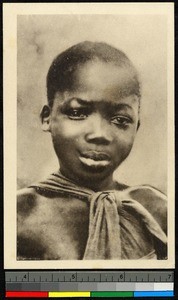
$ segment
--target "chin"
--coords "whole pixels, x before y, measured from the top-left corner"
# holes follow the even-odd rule
[[[110,169],[107,169],[103,167],[91,167],[93,168],[86,167],[84,171],[83,169],[80,175],[78,173],[77,177],[79,179],[83,182],[89,182],[94,181],[98,182],[105,179],[109,177],[113,174],[114,171]]]
[[[85,166],[85,169],[86,173],[91,174],[96,174],[101,175],[101,174],[106,172],[107,173],[108,173],[106,167],[102,166],[89,166],[91,167]]]

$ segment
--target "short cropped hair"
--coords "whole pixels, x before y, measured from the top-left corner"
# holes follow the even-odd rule
[[[52,63],[49,69],[47,76],[47,94],[48,104],[51,108],[53,105],[53,101],[57,92],[63,92],[67,90],[71,90],[75,88],[75,72],[79,66],[83,65],[88,62],[98,60],[107,63],[111,63],[116,66],[123,68],[129,69],[129,73],[133,75],[130,83],[124,90],[124,96],[137,95],[140,100],[140,84],[137,72],[134,66],[127,56],[122,51],[111,46],[103,42],[96,42],[84,41],[73,46],[69,48],[57,56]]]

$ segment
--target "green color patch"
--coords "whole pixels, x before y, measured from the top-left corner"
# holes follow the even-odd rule
[[[113,291],[97,291],[95,292],[91,292],[91,297],[134,297],[134,292],[130,292],[126,291],[127,292]]]

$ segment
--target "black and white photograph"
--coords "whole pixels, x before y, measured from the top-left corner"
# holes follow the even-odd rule
[[[174,96],[173,5],[166,3],[110,3],[77,3],[73,4],[49,3],[33,4],[13,4],[13,12],[9,4],[4,5],[4,82],[4,110],[5,114],[4,131],[5,138],[4,159],[5,194],[4,198],[5,212],[5,266],[20,268],[88,268],[156,268],[160,267],[169,268],[174,266]]]

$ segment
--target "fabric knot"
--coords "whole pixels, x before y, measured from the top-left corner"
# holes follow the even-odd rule
[[[124,193],[117,191],[105,191],[94,193],[90,198],[90,205],[89,228],[89,234],[87,243],[83,259],[122,259],[122,251],[121,247],[122,243],[121,236],[121,228],[120,226],[121,216],[126,214],[126,212],[129,212],[139,220],[141,226],[143,226],[152,237],[153,244],[159,259],[165,258],[166,254],[166,249],[167,241],[166,236],[159,225],[149,212],[140,204],[136,201],[132,199],[124,199]],[[132,230],[133,225],[130,219],[130,228],[129,232],[130,238],[130,242],[132,245],[132,241],[136,239],[134,238]]]
[[[91,198],[90,206],[89,229],[89,235],[84,255],[83,259],[121,259],[121,247],[120,232],[119,219],[118,208],[114,191],[110,192],[106,191],[107,192],[103,192],[95,193]]]

